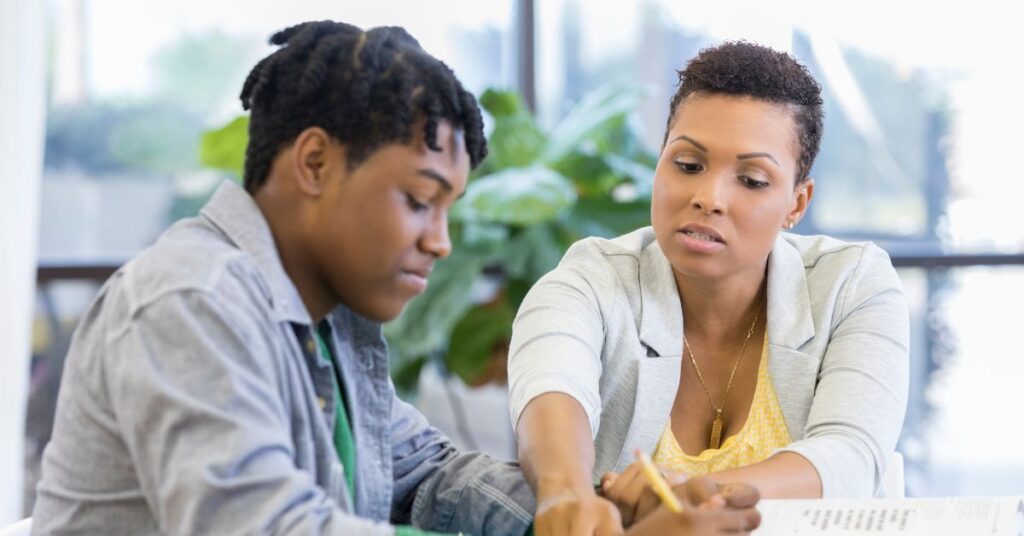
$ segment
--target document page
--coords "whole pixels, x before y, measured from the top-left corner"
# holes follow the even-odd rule
[[[926,498],[847,500],[764,500],[757,506],[762,515],[762,526],[752,534],[759,536],[822,535],[840,536],[869,534],[879,536],[1024,536],[1024,497],[963,497],[959,498]]]

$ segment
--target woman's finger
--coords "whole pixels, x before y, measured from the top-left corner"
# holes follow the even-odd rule
[[[725,501],[726,505],[732,508],[749,508],[755,506],[760,499],[759,489],[746,484],[736,483],[725,484],[720,487],[719,494]]]

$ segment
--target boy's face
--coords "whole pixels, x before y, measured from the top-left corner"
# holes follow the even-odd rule
[[[470,169],[469,158],[461,132],[443,120],[437,127],[437,143],[443,150],[437,153],[426,146],[422,126],[416,125],[414,138],[409,145],[394,144],[382,146],[351,171],[344,166],[331,166],[321,192],[311,209],[306,239],[315,275],[334,298],[364,317],[382,322],[395,318],[412,298],[424,291],[435,260],[446,257],[451,250],[448,228],[448,211],[464,191]],[[340,152],[343,160],[343,147],[334,143],[328,150]]]

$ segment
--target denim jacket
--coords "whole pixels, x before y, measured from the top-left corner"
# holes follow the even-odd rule
[[[124,266],[106,283],[76,331],[66,362],[52,439],[45,451],[34,516],[33,534],[393,534],[391,523],[415,525],[429,530],[481,534],[523,534],[531,521],[535,501],[517,465],[473,453],[460,453],[411,406],[397,398],[388,373],[387,351],[380,326],[340,306],[328,316],[333,336],[327,341],[341,365],[356,446],[355,489],[351,497],[332,440],[334,416],[331,369],[317,359],[311,319],[283,268],[268,225],[252,198],[235,183],[225,182],[197,217],[174,224],[152,247]]]

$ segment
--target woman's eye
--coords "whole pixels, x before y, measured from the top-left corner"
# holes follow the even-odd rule
[[[703,165],[695,162],[675,161],[675,165],[683,172],[689,174],[694,174],[703,171]]]
[[[410,194],[406,194],[408,206],[415,212],[420,212],[425,210],[429,207],[427,204],[419,202],[415,197]]]
[[[745,175],[740,175],[739,180],[747,187],[753,189],[757,189],[766,187],[770,184],[764,181],[758,180]]]

